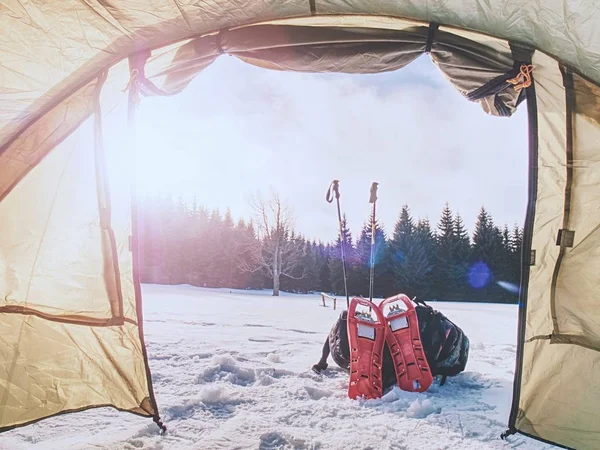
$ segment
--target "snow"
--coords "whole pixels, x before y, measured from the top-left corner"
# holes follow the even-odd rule
[[[436,383],[424,394],[404,392],[395,387],[379,399],[352,401],[347,396],[347,375],[329,359],[329,367],[321,377],[309,370],[319,359],[323,342],[341,310],[333,311],[330,299],[324,309],[320,296],[284,294],[279,298],[271,297],[267,291],[241,291],[147,285],[143,287],[146,341],[157,401],[169,433],[162,437],[152,420],[108,408],[96,409],[52,418],[1,434],[0,449],[211,449],[431,449],[550,449],[555,447],[518,435],[503,441],[498,437],[506,428],[512,397],[516,341],[517,306],[513,305],[450,303],[431,303],[466,331],[472,346],[466,372],[452,378],[443,386]]]

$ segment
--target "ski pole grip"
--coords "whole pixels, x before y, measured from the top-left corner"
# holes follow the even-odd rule
[[[335,193],[335,199],[339,199],[340,195],[339,190],[339,180],[334,179],[330,185],[327,191],[326,196],[326,200],[328,203],[332,203],[333,199],[332,193]]]
[[[378,184],[380,183],[374,182],[373,182],[371,187],[370,194],[370,198],[369,203],[375,203],[377,199],[377,194]]]

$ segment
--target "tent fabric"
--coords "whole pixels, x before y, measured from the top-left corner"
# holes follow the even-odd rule
[[[553,343],[549,340],[535,340],[526,344],[524,355],[524,368],[521,389],[521,398],[516,425],[519,430],[529,435],[576,449],[598,449],[600,442],[598,427],[598,401],[600,397],[598,366],[600,362],[600,352],[583,347]]]
[[[574,74],[546,55],[536,52],[534,56],[538,134],[537,185],[536,212],[533,227],[532,249],[536,251],[535,262],[529,269],[527,305],[520,381],[517,407],[514,412],[516,428],[527,434],[578,449],[600,448],[600,423],[598,409],[600,402],[600,314],[598,294],[600,287],[600,274],[597,269],[600,241],[600,196],[598,189],[600,126],[598,111],[594,106],[599,99],[597,86]],[[573,244],[558,241],[559,230],[575,231]]]
[[[509,46],[493,48],[448,32],[421,26],[411,26],[395,31],[371,28],[366,29],[333,27],[320,27],[316,30],[308,27],[294,26],[259,25],[220,33],[219,45],[222,52],[232,55],[252,64],[271,69],[313,72],[374,73],[400,69],[426,52],[430,53],[432,59],[451,83],[467,97],[485,85],[511,71],[515,63]],[[502,92],[483,95],[475,99],[481,103],[485,111],[494,115],[510,115],[514,112],[519,94],[504,81]],[[498,104],[503,105],[502,112],[497,109]]]
[[[557,271],[556,294],[554,301],[554,334],[568,337],[599,351],[600,349],[600,308],[598,308],[598,295],[599,279],[598,270],[589,262],[600,259],[600,193],[597,185],[598,175],[600,171],[600,131],[599,124],[600,110],[597,105],[598,99],[598,88],[575,74],[570,73],[572,102],[571,120],[567,117],[567,124],[572,127],[572,156],[567,164],[572,172],[569,192],[565,194],[565,200],[568,204],[568,214],[562,228],[574,231],[574,241],[572,247],[565,247],[564,255]]]
[[[183,91],[193,78],[224,53],[268,69],[320,72],[371,73],[402,68],[425,52],[465,98],[479,102],[488,114],[509,116],[526,97],[530,123],[530,189],[524,263],[521,294],[519,348],[510,429],[544,440],[582,449],[600,447],[599,379],[600,317],[598,312],[600,227],[598,183],[600,128],[600,36],[595,30],[600,11],[592,2],[448,0],[406,1],[322,0],[172,2],[166,0],[101,3],[70,0],[52,4],[11,0],[0,5],[0,431],[56,414],[98,406],[109,406],[158,419],[143,338],[137,259],[135,205],[130,198],[133,142],[104,146],[107,118],[116,119],[128,95],[171,95]],[[519,91],[509,82],[531,60],[534,84]]]
[[[136,325],[128,323],[118,327],[86,326],[61,323],[31,315],[13,314],[3,314],[0,326],[0,431],[60,413],[100,406],[111,406],[143,416],[154,416],[155,412],[149,396],[142,350]]]
[[[144,416],[157,416],[150,392],[135,296],[131,253],[129,249],[131,206],[126,186],[113,183],[120,191],[113,191],[111,225],[114,232],[121,280],[105,279],[104,273],[114,274],[113,268],[105,266],[102,230],[98,205],[95,149],[88,138],[93,125],[87,122],[82,129],[64,141],[30,172],[0,204],[0,293],[0,430],[68,411],[108,405]],[[128,166],[121,149],[113,148],[106,154],[111,175],[122,179]],[[115,309],[111,296],[118,285],[123,305]]]

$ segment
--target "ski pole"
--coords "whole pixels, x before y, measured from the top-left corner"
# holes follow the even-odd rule
[[[369,299],[372,304],[373,300],[374,276],[375,250],[375,225],[377,192],[378,184],[377,182],[373,182],[371,187],[370,194],[370,198],[369,202],[373,204],[371,222],[371,230],[372,234],[371,239],[370,267],[370,284]]]
[[[335,194],[337,205],[338,221],[340,240],[340,244],[342,263],[344,286],[347,303],[347,307],[349,307],[349,297],[347,285],[346,265],[345,260],[345,252],[344,247],[345,237],[343,233],[343,227],[341,214],[340,203],[339,180],[334,179],[330,185],[327,191],[326,196],[326,201],[331,204],[333,200],[333,194]]]

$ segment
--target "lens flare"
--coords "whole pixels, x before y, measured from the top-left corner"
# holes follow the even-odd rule
[[[468,281],[471,287],[477,289],[481,289],[485,287],[491,282],[492,274],[488,266],[485,262],[477,262],[471,266],[468,275]]]
[[[504,281],[498,281],[497,284],[504,289],[509,292],[517,294],[521,291],[520,290],[519,286],[513,283],[508,282]]]

